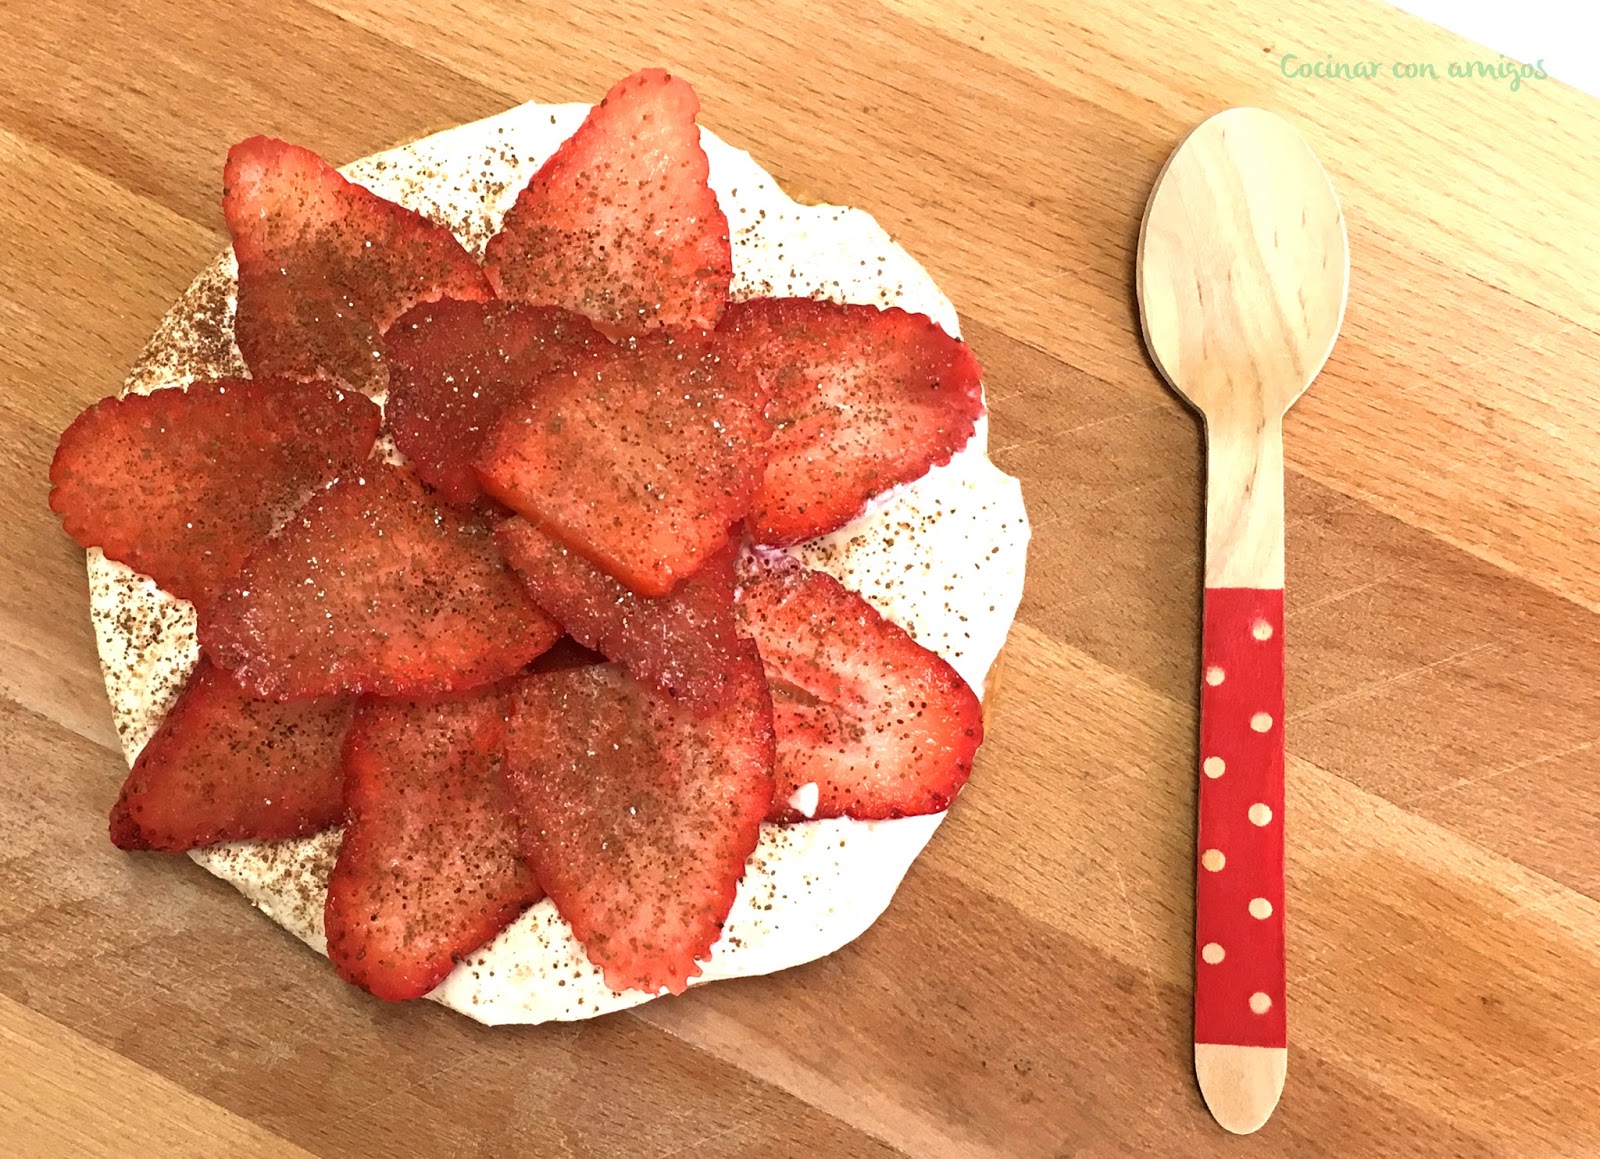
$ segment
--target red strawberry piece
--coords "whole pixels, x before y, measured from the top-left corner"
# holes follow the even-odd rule
[[[808,570],[785,556],[763,552],[742,577],[737,612],[758,647],[772,692],[778,745],[773,820],[797,821],[804,815],[788,802],[803,785],[817,785],[816,817],[890,818],[943,811],[966,780],[983,734],[981,707],[971,688],[943,659],[919,645],[905,632],[827,574]]]
[[[556,641],[561,630],[529,601],[520,583],[499,557],[487,526],[477,517],[436,502],[408,472],[383,464],[370,464],[360,472],[347,474],[313,499],[282,530],[253,553],[234,582],[200,617],[199,634],[207,653],[253,695],[281,699],[322,696],[343,692],[415,697],[479,686],[513,673]]]
[[[446,977],[455,962],[481,948],[541,896],[532,871],[519,855],[516,818],[504,780],[506,696],[496,688],[467,696],[426,702],[365,700],[358,707],[346,747],[344,794],[347,824],[324,906],[329,955],[340,975],[383,999],[394,1001],[424,996]]]
[[[312,151],[259,135],[237,144],[229,153],[224,173],[223,209],[239,268],[235,339],[252,374],[334,375],[358,386],[374,385],[379,376],[382,332],[412,305],[441,298],[486,299],[493,296],[478,264],[447,228],[348,181]]]
[[[147,575],[172,594],[203,604],[237,573],[249,553],[316,488],[369,455],[378,431],[381,413],[368,399],[321,382],[227,379],[102,401],[83,412],[62,435],[50,471],[50,504],[73,539]]]
[[[724,308],[732,272],[728,222],[707,182],[709,167],[695,122],[700,102],[689,84],[658,69],[648,69],[621,80],[532,178],[485,249],[486,272],[501,298],[568,307],[588,316],[610,335],[639,334],[656,327],[714,327]]]
[[[744,514],[761,480],[770,428],[748,383],[732,382],[722,374],[714,346],[701,335],[657,333],[586,355],[582,360],[537,382],[506,409],[476,464],[484,490],[643,596],[662,596],[726,542],[730,527]]]
[[[248,698],[226,674],[202,658],[185,688],[135,762],[111,815],[111,840],[121,848],[179,852],[237,839],[273,840],[306,835],[337,825],[343,817],[341,747],[354,702],[341,698],[282,703]]]
[[[740,548],[736,539],[729,542],[667,596],[652,598],[637,595],[584,558],[521,518],[511,518],[499,524],[494,535],[503,555],[521,577],[534,601],[582,644],[625,666],[635,678],[673,694],[698,711],[708,711],[720,705],[725,697],[730,663],[743,651],[733,607],[734,565]]]
[[[856,516],[869,498],[897,484],[913,481],[966,445],[983,410],[980,367],[969,348],[926,317],[892,309],[800,299],[755,299],[730,306],[718,330],[726,357],[737,371],[754,377],[768,395],[767,414],[774,424],[771,460],[747,524],[755,542],[789,545],[838,528]]]
[[[523,850],[546,891],[612,989],[682,992],[720,934],[771,801],[773,742],[770,701],[753,648],[747,642],[723,709],[712,717],[696,717],[654,688],[635,680],[617,665],[594,666],[529,677],[520,682],[508,739],[509,777],[522,821]]]
[[[513,397],[534,380],[572,360],[574,355],[606,343],[583,316],[562,309],[507,303],[443,300],[414,308],[396,321],[385,336],[390,386],[384,413],[397,447],[407,456],[418,475],[450,502],[470,504],[483,494],[471,466],[487,435]]]

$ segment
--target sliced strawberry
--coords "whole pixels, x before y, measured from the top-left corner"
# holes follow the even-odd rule
[[[728,222],[707,182],[709,167],[695,122],[700,103],[689,84],[659,69],[646,69],[617,83],[579,128],[535,174],[485,249],[486,272],[501,298],[566,307],[587,315],[611,335],[639,334],[656,327],[715,327],[726,300],[732,269]]]
[[[476,467],[484,490],[643,596],[662,596],[726,542],[730,527],[744,514],[761,480],[770,428],[748,383],[730,382],[721,372],[715,349],[702,335],[657,333],[586,355],[582,360],[537,382],[508,407],[486,443]]]
[[[772,692],[778,745],[773,820],[796,821],[804,815],[788,802],[805,784],[817,786],[815,817],[889,818],[943,811],[966,780],[983,734],[980,704],[969,686],[943,659],[917,644],[908,634],[825,573],[811,571],[779,553],[760,553],[742,575],[737,611],[759,650]]]
[[[121,848],[179,852],[227,841],[249,839],[274,840],[311,834],[338,824],[343,814],[341,748],[354,702],[343,698],[282,703],[248,698],[224,672],[202,658],[185,688],[135,762],[111,815],[111,840]]]
[[[239,268],[235,338],[252,374],[333,375],[358,386],[374,386],[380,372],[381,336],[390,323],[417,303],[441,298],[484,299],[493,296],[480,267],[448,229],[350,182],[312,151],[265,137],[251,137],[230,149],[224,173],[223,209]]]
[[[457,961],[485,945],[541,895],[533,874],[518,852],[517,824],[504,781],[506,696],[496,688],[468,696],[427,702],[364,700],[357,710],[346,749],[344,797],[348,820],[324,905],[328,954],[341,976],[388,1001],[422,997],[443,980]]]
[[[913,481],[966,445],[982,412],[981,369],[969,348],[925,317],[900,310],[799,299],[755,299],[730,306],[718,330],[724,352],[734,370],[753,377],[769,395],[767,414],[774,424],[771,460],[747,524],[756,543],[791,544],[838,528],[857,515],[869,498],[897,484]]]
[[[733,608],[734,566],[739,550],[738,541],[730,541],[669,595],[656,598],[640,596],[522,518],[502,521],[494,535],[502,554],[520,576],[535,602],[584,646],[624,665],[635,678],[673,694],[697,711],[711,710],[724,702],[730,664],[742,650]]]
[[[350,465],[367,459],[376,437],[381,413],[368,399],[326,383],[263,379],[199,381],[185,388],[103,400],[83,412],[63,433],[50,469],[50,507],[62,516],[67,533],[83,547],[93,546],[155,580],[164,589],[182,598],[205,603],[238,572],[248,554],[311,493]]]
[[[313,499],[285,527],[250,556],[236,580],[200,617],[199,634],[208,655],[254,695],[282,699],[331,695],[342,692],[414,697],[483,685],[514,672],[557,640],[561,630],[534,606],[494,548],[489,529],[480,519],[434,501],[408,472],[383,464],[369,464],[359,473],[349,473]]]
[[[720,934],[771,801],[773,744],[771,705],[753,648],[747,642],[722,710],[710,718],[694,716],[613,664],[527,677],[520,683],[508,740],[509,777],[522,821],[523,850],[544,888],[612,989],[682,992]]]
[[[397,447],[407,456],[419,476],[453,503],[470,504],[483,494],[471,466],[487,435],[513,397],[534,380],[571,361],[574,355],[606,343],[583,316],[562,309],[507,303],[443,300],[414,308],[394,323],[385,337],[390,378],[385,415]]]

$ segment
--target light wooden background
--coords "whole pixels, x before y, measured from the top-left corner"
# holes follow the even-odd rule
[[[1336,6],[1257,0],[1201,5],[1013,0],[981,19],[950,0],[602,6],[478,0],[305,0],[277,5],[1,1],[0,26],[0,1137],[16,1155],[623,1156],[1600,1155],[1600,537],[1600,104],[1551,83],[1285,80],[1280,56],[1449,62],[1471,46],[1372,0]],[[677,68],[702,92],[705,124],[756,154],[791,190],[868,208],[926,264],[954,300],[988,372],[996,461],[1022,477],[1036,529],[1028,592],[1008,655],[1008,680],[973,782],[879,926],[838,956],[772,979],[737,981],[585,1025],[491,1032],[432,1006],[386,1007],[335,981],[326,966],[191,864],[116,853],[104,825],[122,771],[88,628],[82,559],[44,508],[44,476],[57,433],[82,406],[116,387],[159,315],[224,241],[216,198],[225,146],[253,131],[277,133],[342,160],[528,99],[593,99],[616,77],[648,62]],[[1141,352],[1131,281],[1139,216],[1160,162],[1191,124],[1242,102],[1290,114],[1320,153],[1345,201],[1355,268],[1344,338],[1288,424],[1290,1082],[1279,1113],[1258,1137],[1233,1141],[1211,1125],[1190,1080],[1188,1006],[1200,525],[1199,432]]]

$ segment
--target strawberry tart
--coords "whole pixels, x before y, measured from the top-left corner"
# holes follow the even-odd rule
[[[124,849],[187,854],[331,961],[340,976],[383,999],[431,998],[489,1024],[585,1018],[718,978],[767,973],[833,952],[872,924],[964,785],[984,732],[980,700],[1020,599],[1029,530],[1017,483],[988,462],[981,370],[927,273],[859,210],[794,204],[750,157],[697,126],[698,98],[683,80],[650,69],[620,81],[597,106],[531,104],[335,169],[307,150],[263,137],[233,147],[222,180],[231,247],[170,312],[120,395],[91,406],[61,436],[49,503],[88,554],[92,614],[111,706],[132,769],[111,813],[110,838]]]

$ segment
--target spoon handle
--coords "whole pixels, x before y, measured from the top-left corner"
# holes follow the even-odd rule
[[[1283,535],[1281,424],[1276,421],[1208,432],[1207,577],[1204,600],[1200,716],[1194,1039],[1197,1077],[1208,1106],[1221,1125],[1240,1134],[1256,1130],[1269,1118],[1281,1092],[1286,1070],[1284,891],[1284,704]]]

